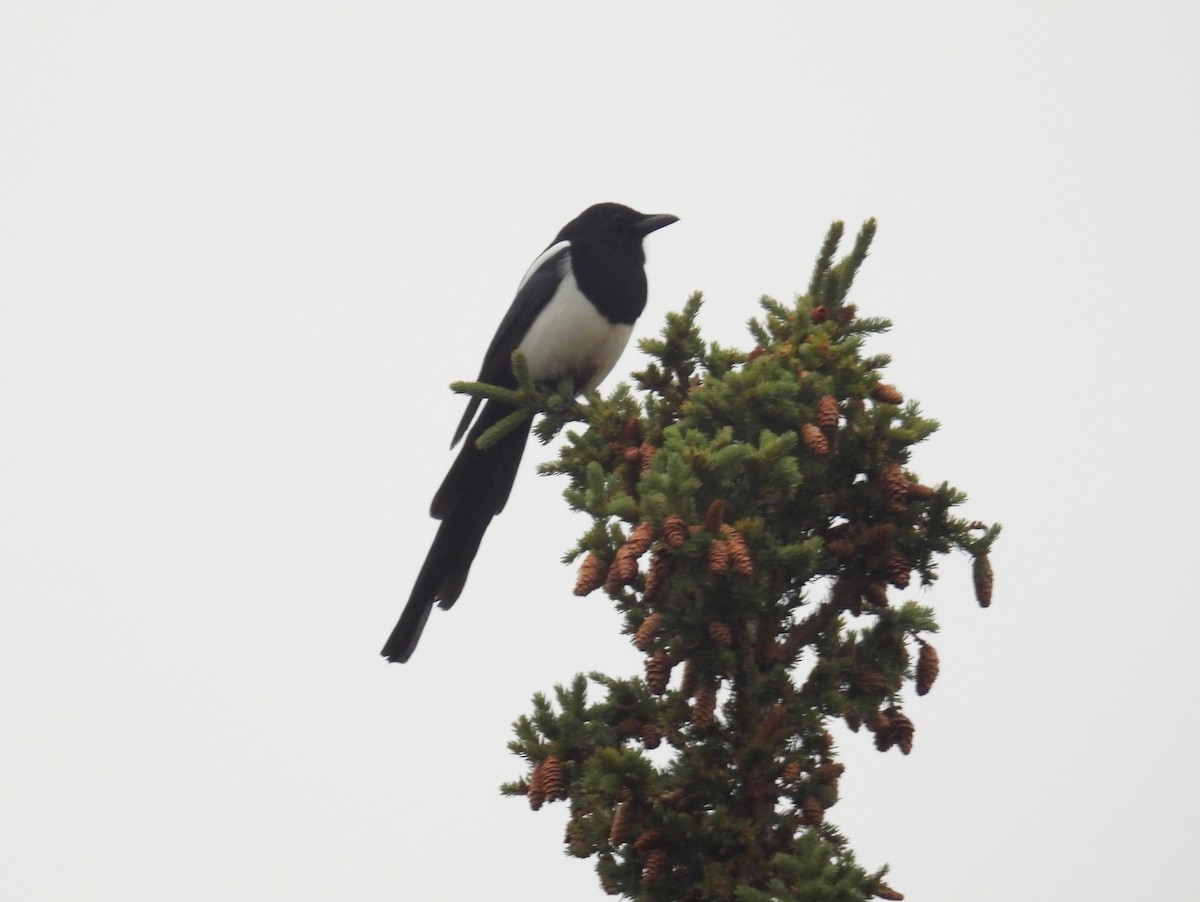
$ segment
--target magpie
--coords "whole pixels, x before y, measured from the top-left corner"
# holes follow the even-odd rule
[[[610,372],[628,342],[634,323],[646,305],[647,289],[642,242],[647,235],[678,220],[673,214],[644,214],[617,203],[597,203],[565,225],[527,271],[484,356],[477,381],[515,389],[510,356],[518,349],[524,353],[533,382],[554,385],[569,377],[580,394],[594,390]],[[516,408],[497,400],[488,400],[480,413],[480,398],[470,401],[451,442],[451,449],[466,435],[466,440],[434,497],[429,513],[441,522],[401,617],[380,653],[393,663],[410,660],[434,603],[447,610],[459,598],[486,528],[507,503],[532,423],[516,428],[486,450],[477,448],[477,438]]]

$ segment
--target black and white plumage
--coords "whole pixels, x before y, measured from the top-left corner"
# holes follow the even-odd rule
[[[647,290],[642,242],[647,234],[678,220],[671,214],[643,214],[621,204],[603,203],[590,207],[566,225],[528,270],[485,355],[478,381],[515,389],[510,357],[515,349],[524,352],[534,382],[554,384],[569,377],[581,393],[594,390],[613,368],[646,304]],[[477,438],[515,409],[497,400],[488,400],[479,413],[480,399],[473,397],[456,431],[451,447],[466,435],[466,440],[431,504],[431,516],[442,521],[404,610],[381,653],[391,662],[406,662],[412,654],[434,603],[447,610],[459,597],[486,528],[507,502],[529,433],[530,424],[513,430],[485,451],[476,447]]]

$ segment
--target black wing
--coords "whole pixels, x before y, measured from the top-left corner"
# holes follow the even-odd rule
[[[486,352],[477,381],[509,388],[517,387],[511,368],[511,355],[518,347],[536,318],[552,299],[561,281],[570,251],[568,244],[562,243],[561,247],[552,253],[546,253],[556,246],[551,245],[522,282],[513,301],[500,324]],[[455,446],[466,432],[478,409],[481,399],[473,396],[456,430],[451,446]]]

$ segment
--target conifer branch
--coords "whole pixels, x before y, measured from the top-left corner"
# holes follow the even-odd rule
[[[514,405],[520,404],[522,400],[521,393],[516,390],[493,385],[486,383],[470,381],[452,381],[449,386],[452,392],[480,398],[484,400],[495,400]]]
[[[538,385],[532,380],[524,353],[518,349],[513,352],[511,359],[512,370],[517,387],[511,388],[473,381],[455,381],[450,384],[451,391],[485,400],[495,401],[517,408],[488,429],[476,441],[477,447],[486,450],[536,414],[543,414],[542,418],[534,428],[534,433],[544,445],[553,439],[568,422],[586,421],[590,416],[577,400],[573,383],[568,379],[553,387]],[[591,404],[599,401],[598,395],[593,394],[588,400]]]
[[[822,296],[825,279],[844,232],[844,223],[840,221],[834,221],[828,230],[811,275],[807,297],[812,298],[818,298]]]
[[[530,419],[534,415],[530,409],[520,408],[508,414],[481,434],[476,441],[476,446],[482,451],[487,450],[508,434]]]

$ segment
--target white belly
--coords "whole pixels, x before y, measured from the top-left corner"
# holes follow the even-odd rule
[[[554,296],[536,320],[519,346],[525,354],[533,380],[541,382],[553,382],[569,376],[576,379],[578,391],[582,393],[594,390],[613,368],[627,344],[632,331],[632,325],[611,323],[596,310],[579,291],[573,275],[568,270]]]

